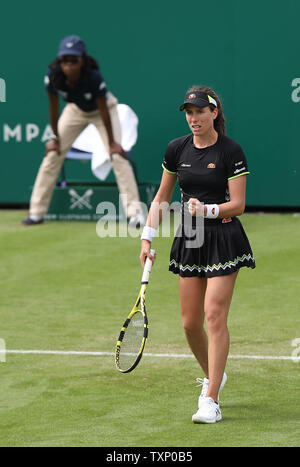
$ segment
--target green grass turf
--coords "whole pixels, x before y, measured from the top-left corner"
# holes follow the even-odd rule
[[[174,359],[145,357],[133,373],[124,376],[115,369],[113,356],[45,355],[23,355],[7,353],[5,362],[0,363],[0,446],[140,446],[151,447],[242,446],[299,446],[299,378],[300,362],[281,360],[250,360],[229,358],[227,368],[229,379],[221,395],[222,422],[212,425],[193,425],[190,419],[196,408],[199,389],[195,387],[195,378],[202,375],[193,358]],[[98,238],[94,223],[51,222],[35,227],[21,227],[20,221],[25,213],[18,211],[0,211],[0,270],[1,288],[0,311],[0,338],[4,339],[8,350],[27,349],[97,351],[113,352],[121,323],[131,308],[138,292],[141,272],[139,258],[139,238]],[[230,355],[292,355],[292,340],[300,337],[299,320],[300,253],[299,246],[300,217],[289,215],[244,215],[242,221],[255,253],[257,265],[255,270],[242,269],[239,275],[229,317],[231,340]],[[168,272],[168,258],[171,239],[159,237],[155,241],[158,257],[152,272],[147,298],[150,327],[146,353],[190,353],[182,331],[178,302],[177,277]]]

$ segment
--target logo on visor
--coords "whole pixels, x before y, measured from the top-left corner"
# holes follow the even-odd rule
[[[207,168],[216,168],[215,164],[213,163],[209,163],[207,166]]]
[[[192,99],[196,98],[196,94],[193,93],[189,95],[188,98],[191,99]]]

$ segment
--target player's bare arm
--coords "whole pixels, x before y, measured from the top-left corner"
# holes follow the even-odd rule
[[[168,172],[164,170],[163,172],[161,181],[159,189],[151,205],[145,228],[146,231],[148,229],[150,233],[148,239],[143,239],[141,243],[140,261],[143,268],[147,257],[152,258],[150,253],[151,241],[151,231],[154,235],[160,224],[163,216],[166,211],[171,200],[176,183],[177,179],[177,176]]]
[[[230,201],[223,203],[219,205],[219,213],[218,217],[222,218],[226,218],[243,215],[245,208],[246,181],[246,174],[236,178],[228,181],[228,187],[230,195]],[[207,216],[207,209],[206,205],[201,204],[198,199],[194,198],[190,198],[190,200],[188,201],[190,213],[194,216]]]

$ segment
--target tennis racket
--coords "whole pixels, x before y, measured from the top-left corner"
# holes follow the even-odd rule
[[[117,342],[115,356],[115,362],[118,370],[123,373],[128,373],[135,369],[142,357],[148,335],[148,321],[145,304],[145,296],[151,270],[152,266],[152,261],[147,257],[145,264],[141,281],[141,286],[140,291],[134,306],[124,323]],[[154,256],[156,250],[150,250],[151,255]]]

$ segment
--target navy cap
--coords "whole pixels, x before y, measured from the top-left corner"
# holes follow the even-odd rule
[[[71,35],[64,38],[61,42],[59,46],[58,57],[60,57],[66,55],[75,55],[79,56],[85,54],[86,52],[86,46],[84,42],[80,37],[75,35]]]
[[[180,111],[184,110],[185,106],[188,104],[192,104],[200,108],[208,106],[211,104],[217,107],[217,103],[216,100],[206,93],[204,92],[196,91],[192,91],[188,93],[187,93],[185,97],[184,103],[180,106]]]

